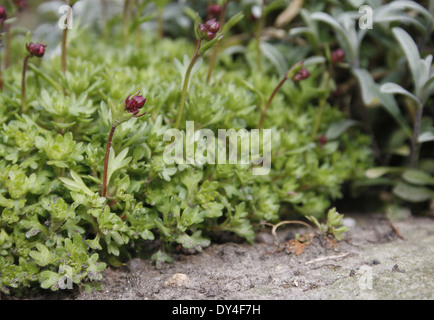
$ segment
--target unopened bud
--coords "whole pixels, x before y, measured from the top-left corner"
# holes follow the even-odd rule
[[[42,58],[45,53],[45,47],[47,46],[40,43],[36,43],[36,44],[32,42],[31,43],[26,45],[26,47],[27,51],[31,54],[29,55],[39,57]]]
[[[331,54],[331,59],[333,63],[339,63],[344,61],[346,55],[344,50],[340,48],[336,50],[334,50]]]
[[[307,69],[303,67],[298,72],[293,78],[293,80],[297,82],[305,79],[309,78],[310,74]]]

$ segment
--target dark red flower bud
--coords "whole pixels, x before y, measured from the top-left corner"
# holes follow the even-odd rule
[[[207,12],[209,17],[212,18],[217,18],[221,11],[221,7],[217,4],[210,4],[207,8]]]
[[[331,59],[333,63],[339,63],[344,61],[345,55],[346,55],[344,50],[340,48],[331,53]]]
[[[0,6],[0,27],[3,26],[4,23],[7,18],[7,12],[4,6]]]
[[[337,87],[335,91],[332,92],[332,98],[336,99],[340,99],[343,95],[342,89],[341,87]]]
[[[29,52],[31,56],[42,57],[45,53],[45,47],[47,46],[40,43],[36,43],[31,42],[31,43],[26,45],[26,48],[28,52]]]
[[[18,9],[20,11],[21,11],[25,10],[28,6],[28,2],[25,0],[15,0],[13,1],[15,5]]]
[[[208,40],[212,40],[215,36],[215,33],[214,33],[210,31],[208,31],[206,35],[206,39]]]
[[[251,12],[248,17],[248,20],[251,22],[256,22],[258,20]]]
[[[198,27],[199,32],[202,34],[206,32],[207,32],[207,30],[204,24],[199,24]]]
[[[218,32],[220,28],[220,24],[215,20],[217,19],[210,19],[212,20],[208,20],[205,24],[205,28],[206,27],[208,31],[216,33]]]
[[[131,95],[126,98],[125,103],[125,110],[132,114],[136,117],[139,117],[145,114],[137,115],[146,102],[146,97],[145,99],[142,95],[138,95],[133,97],[131,97]]]
[[[212,19],[210,20],[209,20],[203,24],[198,24],[198,30],[199,35],[202,39],[211,40],[215,37],[220,28],[220,24],[215,20],[217,19]]]
[[[293,80],[297,82],[305,79],[309,78],[310,74],[307,69],[303,67],[298,72],[293,78]]]
[[[325,135],[321,135],[318,140],[319,143],[321,147],[325,145],[328,141],[328,140]]]

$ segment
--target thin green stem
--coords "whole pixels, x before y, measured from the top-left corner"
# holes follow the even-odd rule
[[[108,170],[109,158],[110,150],[114,133],[116,128],[116,126],[112,126],[110,131],[107,143],[105,155],[104,165],[103,178],[103,182],[101,195],[102,197],[106,197],[107,189],[107,174]]]
[[[107,41],[109,37],[109,28],[107,20],[108,18],[108,7],[107,0],[99,0],[101,1],[102,11],[102,30],[104,38],[104,40],[106,40]]]
[[[276,94],[280,89],[284,83],[288,78],[288,73],[287,73],[273,91],[266,104],[264,109],[262,110],[258,126],[259,131],[260,130],[262,129],[266,114],[270,106],[273,99]]]
[[[180,104],[178,109],[178,113],[175,125],[175,129],[176,127],[178,129],[182,118],[185,102],[188,89],[190,75],[193,67],[195,63],[199,57],[199,51],[202,40],[200,38],[196,43],[196,47],[194,55],[187,69],[185,74],[181,96]]]
[[[70,25],[70,21],[72,13],[72,9],[67,11],[67,14],[64,28],[63,30],[61,48],[61,66],[62,72],[65,76],[66,75],[67,67],[67,41],[68,29]]]
[[[159,6],[158,9],[157,25],[157,29],[158,39],[162,39],[164,34],[163,25],[164,21],[163,20],[163,16],[164,8]]]
[[[128,41],[128,12],[129,8],[130,0],[126,0],[124,1],[123,14],[123,36],[124,46]]]
[[[23,114],[25,114],[27,110],[26,105],[26,73],[28,61],[30,57],[30,55],[27,55],[24,60],[23,64],[22,75],[21,97],[21,110]]]
[[[257,61],[257,66],[258,72],[261,72],[262,68],[262,62],[261,43],[262,30],[264,17],[263,11],[264,11],[265,4],[265,0],[263,0],[261,6],[261,15],[258,21],[257,28],[256,37],[256,41]]]

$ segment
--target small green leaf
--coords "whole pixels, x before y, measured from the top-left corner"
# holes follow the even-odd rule
[[[70,174],[73,179],[73,180],[66,178],[62,177],[58,177],[68,189],[72,191],[79,192],[83,192],[87,195],[89,196],[93,196],[94,194],[84,183],[81,178],[75,171],[71,170]]]
[[[371,74],[367,70],[363,69],[354,69],[353,72],[358,81],[359,85],[361,89],[362,97],[363,101],[366,106],[370,106],[376,104],[380,104],[396,121],[399,124],[409,137],[411,137],[412,133],[396,102],[391,95],[381,92],[381,90],[374,80]]]
[[[402,169],[401,168],[389,167],[374,167],[376,168],[371,168],[365,171],[365,176],[370,179],[375,179],[380,177],[388,173],[396,173],[402,171]]]
[[[201,211],[199,207],[191,208],[192,207],[187,207],[182,213],[181,217],[180,224],[185,227],[191,226],[195,224],[199,224],[203,222],[204,220],[204,215],[207,211]]]
[[[287,63],[284,56],[280,52],[276,47],[266,42],[261,42],[260,45],[261,50],[264,55],[271,63],[276,69],[276,71],[282,75],[284,75],[287,70]]]
[[[389,83],[391,82],[387,83],[386,83],[381,86],[381,92],[392,94],[400,94],[406,96],[411,99],[418,105],[420,104],[420,100],[414,95],[409,92],[405,89],[399,85],[395,83]]]
[[[434,198],[434,192],[428,189],[429,188],[419,187],[414,186],[404,183],[400,183],[393,189],[393,193],[400,198],[407,201],[412,202],[421,202],[429,200]]]
[[[158,269],[160,268],[166,263],[172,263],[173,261],[173,259],[165,252],[161,250],[159,250],[154,254],[152,255],[151,259],[156,262],[156,266]]]
[[[405,181],[416,185],[434,185],[434,178],[422,170],[410,169],[406,171],[405,171],[402,176]]]
[[[114,172],[124,167],[131,161],[132,157],[126,157],[128,153],[129,148],[127,148],[123,149],[115,158],[115,154],[113,148],[110,148],[109,162],[108,166],[107,175],[107,184],[109,184],[110,180],[111,177]]]
[[[421,67],[421,58],[417,46],[411,36],[404,30],[400,28],[396,27],[391,30],[399,43],[401,48],[404,52],[408,62],[413,79],[415,86],[415,91],[417,96],[418,94],[428,79],[423,79],[421,76],[422,72]]]
[[[347,130],[351,127],[359,124],[359,122],[354,120],[346,119],[343,120],[335,123],[330,126],[326,133],[326,138],[329,140],[333,140],[337,138]]]
[[[41,287],[45,289],[49,289],[50,288],[54,291],[58,289],[58,286],[55,284],[58,284],[60,280],[63,276],[62,275],[52,271],[46,270],[41,272],[39,276],[39,280],[41,283]]]
[[[191,20],[195,21],[197,18],[198,23],[202,22],[202,21],[199,16],[198,18],[198,13],[189,7],[188,6],[184,6],[183,11],[184,14],[188,16]]]
[[[194,249],[199,252],[201,252],[203,247],[205,247],[209,246],[210,242],[210,240],[206,239],[201,236],[202,231],[198,230],[190,236],[186,234],[185,233],[177,237],[176,241],[180,244],[185,248],[190,249]]]
[[[54,258],[51,254],[47,247],[40,243],[36,243],[36,247],[38,251],[30,251],[29,255],[33,258],[38,265],[43,267],[54,262]]]
[[[432,131],[428,131],[421,134],[420,135],[418,139],[418,142],[421,143],[432,141],[434,141],[434,130]]]
[[[28,44],[31,42],[31,33],[29,30],[26,34],[25,39],[25,43]]]
[[[353,40],[354,31],[355,33],[354,26],[349,25],[351,23],[342,24],[334,18],[328,14],[324,12],[316,12],[311,15],[311,19],[314,20],[321,21],[331,26],[336,32],[340,41],[342,47],[348,55],[348,60],[353,63],[357,60],[358,51],[358,47],[357,36]],[[348,18],[347,21],[351,21]]]
[[[243,12],[239,12],[230,18],[225,24],[222,30],[222,33],[225,34],[234,26],[240,22],[244,17],[244,13]]]

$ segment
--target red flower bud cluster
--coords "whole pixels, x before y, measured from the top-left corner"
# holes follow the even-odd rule
[[[321,147],[323,147],[326,143],[327,145],[328,140],[325,135],[321,135],[318,139],[318,141]]]
[[[211,40],[215,37],[220,28],[220,24],[215,20],[217,19],[213,19],[209,20],[203,24],[199,24],[198,27],[198,33],[199,35],[202,39]]]
[[[209,6],[208,4],[207,11],[208,15],[210,18],[214,18],[218,17],[221,12],[221,7],[217,4],[210,4]]]
[[[47,46],[40,43],[36,43],[36,44],[32,42],[31,43],[26,45],[26,48],[28,52],[29,52],[31,56],[35,56],[41,58],[45,53],[45,47]]]
[[[146,113],[143,113],[139,115],[137,115],[146,102],[146,98],[145,98],[141,95],[139,95],[131,97],[131,95],[126,98],[125,103],[125,110],[133,114],[134,117],[139,117],[145,114]]]
[[[307,69],[303,67],[303,68],[300,69],[296,75],[294,75],[293,80],[297,82],[305,79],[309,78],[310,74]]]
[[[25,10],[28,6],[28,2],[25,0],[13,0],[13,1],[15,5],[18,9],[20,11],[21,11]]]
[[[344,61],[345,57],[345,51],[342,49],[341,48],[334,50],[331,54],[331,59],[333,63],[339,63]]]
[[[0,27],[3,27],[3,25],[5,21],[7,18],[7,12],[4,6],[0,6]]]

